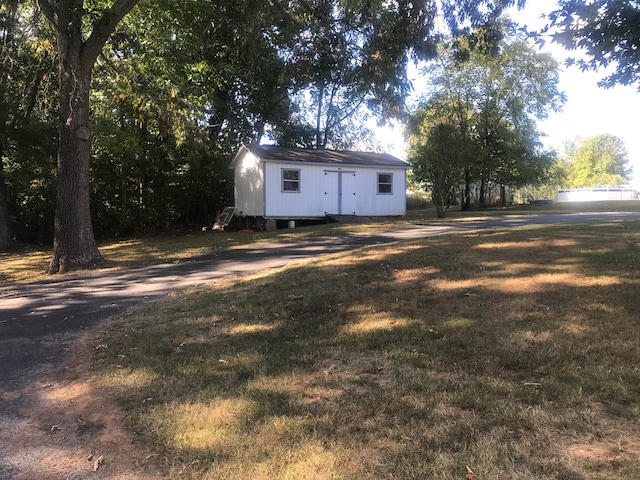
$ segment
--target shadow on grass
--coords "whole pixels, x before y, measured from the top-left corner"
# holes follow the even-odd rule
[[[174,300],[137,308],[120,319],[97,343],[96,360],[105,386],[119,396],[131,415],[132,427],[175,462],[172,473],[187,478],[456,478],[464,478],[468,466],[483,478],[623,478],[640,468],[640,439],[634,431],[640,416],[637,399],[640,393],[637,280],[639,230],[600,225],[469,234],[361,250],[255,276],[236,279],[187,293]],[[605,445],[600,454],[575,456],[573,445]]]

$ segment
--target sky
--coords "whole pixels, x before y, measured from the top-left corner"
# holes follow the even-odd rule
[[[568,56],[575,57],[579,55],[575,52],[570,52],[548,41],[540,51],[551,53],[561,66],[559,89],[565,93],[567,100],[560,112],[550,114],[548,118],[538,124],[539,130],[545,134],[542,140],[546,147],[555,149],[561,154],[563,142],[579,137],[583,138],[606,133],[619,137],[624,143],[627,150],[629,162],[634,171],[632,185],[640,190],[640,123],[637,119],[640,115],[640,94],[634,86],[617,86],[608,90],[598,86],[598,81],[606,74],[602,72],[582,72],[578,66],[565,67],[563,62]],[[553,11],[557,5],[555,0],[529,0],[524,10],[512,10],[509,17],[533,31],[545,24],[540,15]],[[386,137],[388,149],[401,158],[406,158],[405,149],[407,145],[389,130]]]
[[[632,183],[636,188],[640,188],[640,133],[636,119],[640,110],[640,93],[635,86],[619,86],[609,89],[598,87],[598,81],[606,74],[602,72],[582,72],[578,66],[567,67],[563,65],[565,58],[578,55],[574,52],[568,52],[558,45],[548,42],[541,50],[550,53],[561,63],[559,88],[567,95],[567,100],[561,112],[551,114],[549,118],[539,123],[539,129],[547,135],[543,140],[546,146],[560,150],[564,141],[606,133],[619,137],[625,143],[630,163],[634,168],[634,177]],[[532,30],[543,25],[544,21],[540,19],[542,13],[547,13],[554,10],[557,4],[554,0],[529,0],[524,10],[511,12],[511,17],[521,24],[527,24]]]

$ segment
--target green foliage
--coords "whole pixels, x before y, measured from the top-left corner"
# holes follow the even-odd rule
[[[55,92],[56,74],[53,44],[44,38],[46,30],[41,17],[29,3],[18,1],[6,1],[0,7],[0,249],[6,248],[14,235],[18,240],[39,243],[51,241],[53,204],[55,197],[53,170],[55,166],[55,109],[51,107],[52,100],[51,93]]]
[[[567,147],[567,159],[570,164],[568,179],[569,185],[574,188],[604,186],[616,186],[626,184],[631,178],[632,168],[630,167],[626,149],[622,140],[615,136],[608,134],[602,134],[583,139],[578,139]]]
[[[370,114],[382,121],[391,118],[402,118],[406,113],[405,102],[411,90],[411,84],[405,72],[410,59],[421,60],[434,58],[441,36],[436,26],[437,19],[443,18],[451,30],[460,31],[463,24],[482,24],[514,1],[503,2],[497,7],[494,2],[445,0],[437,5],[429,0],[391,2],[380,0],[313,0],[294,4],[291,14],[293,32],[288,44],[281,46],[291,81],[293,102],[298,106],[292,118],[295,122],[313,128],[315,132],[315,147],[322,148],[329,146],[348,147],[370,132],[354,132],[355,126],[362,123],[360,117]]]
[[[462,182],[465,162],[472,146],[465,133],[455,122],[445,117],[437,117],[437,106],[433,105],[413,113],[409,150],[408,154],[409,160],[413,165],[413,177],[425,183],[431,192],[431,198],[436,208],[438,218],[444,218],[447,210],[454,198],[456,187]]]
[[[101,219],[99,235],[156,231],[177,223],[201,226],[210,223],[218,211],[231,202],[232,182],[227,166],[233,151],[242,140],[260,140],[266,124],[287,117],[288,101],[282,81],[282,64],[272,43],[261,31],[275,28],[275,22],[265,8],[251,1],[210,4],[199,2],[177,2],[165,0],[160,12],[156,3],[144,3],[124,21],[98,63],[94,81],[94,124],[96,128],[93,205],[94,217]]]
[[[418,30],[425,29],[427,12],[419,2],[412,8],[404,4],[394,4],[377,1],[371,2],[328,0],[318,0],[300,4],[292,9],[293,30],[292,41],[283,47],[283,53],[292,87],[293,100],[298,106],[294,119],[298,124],[314,126],[316,148],[354,143],[356,135],[345,135],[354,124],[350,120],[368,110],[380,115],[397,115],[404,100],[408,94],[409,84],[405,76],[406,52],[414,41],[411,36],[419,36]]]
[[[56,125],[52,122],[48,123],[34,121],[25,125],[13,133],[5,161],[5,169],[7,201],[11,217],[13,233],[19,241],[33,243],[41,245],[50,243],[53,237],[53,219],[55,204]]]
[[[136,1],[36,2],[5,0],[0,9],[0,161],[0,227],[10,221],[18,240],[42,243],[51,240],[55,198],[55,134],[59,106],[56,49],[66,46],[57,42],[55,29],[80,26],[67,34],[80,34],[89,61],[96,57],[91,83],[91,208],[94,232],[99,236],[148,233],[178,225],[203,225],[231,200],[232,188],[228,160],[242,141],[258,141],[269,134],[283,145],[330,145],[343,149],[373,139],[365,124],[374,116],[381,120],[405,114],[404,102],[411,87],[405,72],[411,58],[431,58],[440,38],[435,26],[435,18],[444,18],[450,28],[460,32],[461,26],[482,23],[512,1],[496,7],[488,0],[443,1],[437,12],[432,1],[322,0],[266,3],[256,0],[203,2],[194,0],[143,0],[116,25],[105,12],[120,18]],[[2,220],[2,200],[6,197],[8,219]],[[54,22],[68,14],[69,23]],[[105,49],[97,49],[108,36]]]
[[[465,192],[461,203],[465,208],[470,202],[471,182],[479,186],[479,205],[486,205],[490,185],[518,187],[529,184],[539,184],[547,178],[553,161],[553,153],[541,150],[536,121],[546,116],[549,111],[558,109],[564,100],[564,95],[558,91],[557,64],[550,56],[538,53],[529,45],[517,36],[510,25],[499,20],[452,42],[452,47],[431,70],[431,93],[414,116],[410,128],[410,158],[414,166],[416,177],[429,184],[434,191],[434,201],[442,214],[453,189],[465,182]]]
[[[552,40],[571,50],[580,50],[587,53],[588,59],[568,59],[567,64],[575,63],[584,70],[596,70],[602,68],[613,67],[613,72],[602,79],[600,85],[608,88],[617,84],[628,85],[636,84],[640,90],[640,4],[635,0],[592,0],[586,1],[562,0],[558,2],[558,9],[547,15],[550,23],[541,33],[541,37],[551,32]]]
[[[409,191],[407,194],[407,199],[406,206],[407,210],[422,210],[428,208],[432,204],[431,197],[429,193],[424,191]]]
[[[566,159],[558,155],[554,152],[552,156],[553,159],[546,173],[545,177],[541,179],[540,183],[524,185],[518,191],[518,195],[515,201],[519,203],[537,199],[555,199],[557,195],[557,191],[566,188],[569,176],[570,166]]]

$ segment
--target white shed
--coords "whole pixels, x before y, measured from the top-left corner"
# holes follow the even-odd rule
[[[234,169],[236,216],[284,219],[302,219],[321,218],[330,215],[386,216],[406,214],[406,171],[411,168],[409,164],[389,154],[293,148],[265,145],[247,146],[243,145],[232,161],[230,168]]]

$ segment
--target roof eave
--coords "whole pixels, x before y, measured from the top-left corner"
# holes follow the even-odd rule
[[[352,163],[354,164],[316,161],[303,161],[283,159],[267,158],[263,158],[258,155],[255,156],[260,159],[259,160],[265,163],[287,163],[301,165],[318,165],[327,166],[335,168],[392,168],[409,170],[413,168],[409,163],[403,164],[374,164]]]

